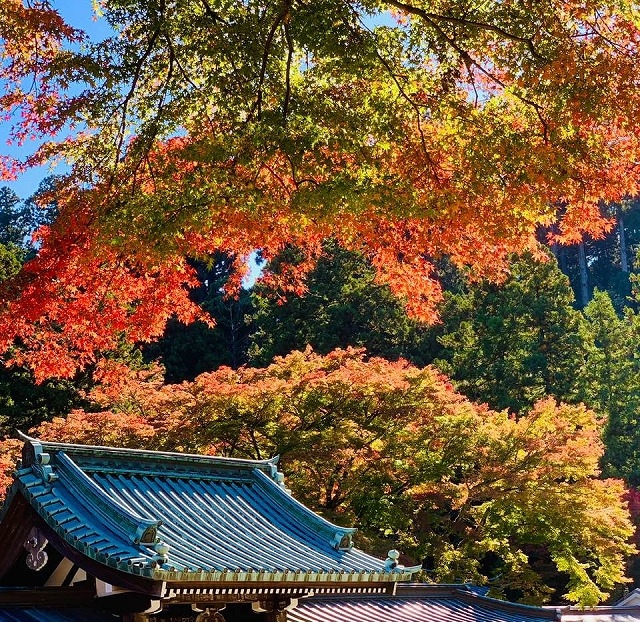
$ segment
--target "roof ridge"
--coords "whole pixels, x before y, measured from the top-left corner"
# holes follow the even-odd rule
[[[34,438],[18,431],[19,438],[32,446],[36,443],[42,446],[44,451],[65,452],[94,458],[101,457],[123,457],[131,459],[150,458],[160,461],[170,461],[174,464],[180,463],[189,464],[198,464],[206,466],[241,466],[259,469],[280,484],[282,478],[277,476],[277,465],[280,457],[279,455],[266,459],[257,460],[255,459],[228,457],[165,451],[91,445],[55,442]]]

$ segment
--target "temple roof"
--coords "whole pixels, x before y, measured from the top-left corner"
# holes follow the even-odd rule
[[[17,608],[13,609],[0,609],[0,622],[85,622],[90,619],[93,622],[114,622],[116,619],[111,615],[107,613],[94,610],[79,608],[50,609],[36,608]]]
[[[46,524],[72,549],[95,561],[128,574],[168,582],[234,583],[241,582],[333,583],[392,582],[409,579],[412,573],[391,562],[379,560],[353,547],[352,537],[355,530],[334,525],[297,502],[284,487],[275,459],[260,461],[43,442],[25,437],[23,457],[5,505],[5,515],[15,495],[22,495]]]
[[[424,585],[420,586],[398,586],[397,596],[362,596],[318,597],[300,600],[297,607],[288,612],[288,622],[342,622],[346,620],[353,622],[426,622],[520,622],[540,622],[561,619],[561,611],[511,603],[482,596],[470,586],[462,585]]]

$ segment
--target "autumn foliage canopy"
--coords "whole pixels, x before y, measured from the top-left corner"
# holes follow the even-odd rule
[[[199,314],[185,294],[193,279],[186,257],[206,258],[219,249],[231,253],[241,267],[256,248],[269,258],[291,244],[302,250],[297,262],[278,276],[290,290],[303,288],[302,278],[330,236],[347,248],[364,251],[413,315],[432,321],[440,293],[433,262],[444,256],[475,274],[499,278],[509,252],[535,248],[535,230],[542,224],[564,242],[607,229],[597,205],[637,194],[640,131],[639,12],[632,0],[517,0],[473,3],[457,0],[219,2],[215,0],[102,0],[95,5],[114,33],[100,42],[64,23],[53,0],[4,0],[0,7],[0,107],[13,127],[12,139],[19,144],[35,138],[39,147],[22,161],[2,157],[0,178],[9,179],[27,167],[52,162],[64,162],[68,171],[53,194],[61,216],[51,228],[39,232],[40,251],[17,278],[3,285],[0,321],[0,347],[10,359],[31,365],[39,378],[69,374],[121,340],[145,340],[160,334],[167,318],[174,314],[187,322]]]

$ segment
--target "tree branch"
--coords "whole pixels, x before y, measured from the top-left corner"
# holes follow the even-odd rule
[[[287,20],[284,21],[284,31],[288,49],[286,65],[285,84],[285,95],[283,103],[283,118],[285,122],[288,115],[289,104],[291,95],[291,69],[294,50],[292,39]]]
[[[474,67],[503,89],[507,89],[507,85],[497,76],[484,67],[481,63],[471,56],[469,52],[460,46],[453,37],[448,35],[436,21],[439,16],[435,15],[435,19],[425,10],[394,0],[389,0],[389,4],[418,16],[425,20],[440,36],[445,41],[456,51],[467,66],[467,68]],[[548,141],[548,125],[546,119],[544,118],[542,106],[536,102],[518,93],[513,94],[522,102],[534,108],[543,128],[543,139],[545,143]]]
[[[250,112],[249,117],[252,117],[255,110],[258,121],[261,117],[263,93],[263,89],[269,55],[273,41],[278,28],[286,19],[289,13],[290,7],[290,0],[286,0],[281,11],[276,17],[271,27],[266,39],[262,57],[259,79],[256,101]]]
[[[388,0],[388,4],[408,13],[418,16],[429,21],[445,21],[455,24],[473,27],[483,30],[494,32],[506,39],[522,43],[528,48],[534,58],[541,61],[548,60],[538,52],[533,42],[532,38],[516,35],[497,26],[483,22],[452,16],[433,13],[398,0]]]

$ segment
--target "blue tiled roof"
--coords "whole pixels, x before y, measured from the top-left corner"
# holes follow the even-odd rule
[[[313,598],[300,600],[298,606],[287,613],[289,622],[366,622],[455,622],[547,622],[560,619],[560,615],[554,610],[502,602],[480,596],[465,588],[447,590],[435,585],[434,593],[430,595],[428,588],[419,596],[401,594],[394,596],[359,598],[344,596],[337,598]]]
[[[351,538],[354,530],[333,525],[294,500],[283,486],[274,460],[257,461],[40,442],[27,438],[24,463],[17,471],[11,495],[21,493],[49,526],[71,546],[90,558],[128,573],[158,580],[222,582],[237,581],[277,581],[378,582],[406,580],[411,574],[401,569],[387,570],[384,562],[352,547]]]
[[[86,622],[89,620],[92,622],[115,622],[121,618],[109,614],[91,609],[76,609],[72,608],[56,609],[20,608],[10,609],[0,609],[0,622]]]

